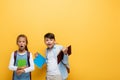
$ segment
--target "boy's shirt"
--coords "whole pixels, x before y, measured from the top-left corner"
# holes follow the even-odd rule
[[[47,67],[47,75],[51,74],[50,75],[53,74],[56,75],[56,74],[59,74],[59,72],[60,72],[60,74],[62,76],[62,80],[66,80],[68,76],[68,73],[64,64],[66,64],[69,67],[69,64],[68,64],[68,55],[64,55],[62,62],[60,62],[59,64],[57,63],[57,56],[59,53],[63,49],[63,46],[60,45],[56,45],[55,43],[54,47],[51,49],[51,52],[52,54],[48,55],[50,51],[49,51],[49,49],[46,49],[46,63],[47,63],[47,66],[50,66],[49,68]],[[52,60],[54,60],[54,62]],[[56,64],[58,65],[56,66]],[[50,66],[51,64],[52,66]],[[50,63],[50,65],[49,64]],[[65,63],[63,64],[63,63]],[[50,69],[48,70],[48,69]],[[56,69],[54,70],[54,69]],[[58,71],[60,71],[58,72]],[[54,57],[54,58],[53,58]],[[50,59],[51,59],[51,60]],[[50,61],[49,60],[50,60]],[[52,67],[52,68],[51,67]],[[49,71],[49,72],[48,72]]]
[[[61,74],[57,63],[57,56],[62,49],[64,47],[59,45],[54,45],[54,47],[53,48],[49,50],[50,49],[47,49],[46,54],[47,70],[47,75],[60,75]]]

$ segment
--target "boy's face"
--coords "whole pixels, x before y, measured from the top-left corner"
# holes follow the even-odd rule
[[[55,43],[55,39],[45,38],[44,37],[44,41],[47,47],[51,49],[54,45]]]
[[[23,51],[24,49],[25,51],[25,46],[27,45],[26,42],[26,38],[22,37],[21,36],[18,40],[17,44],[19,48],[19,50]]]

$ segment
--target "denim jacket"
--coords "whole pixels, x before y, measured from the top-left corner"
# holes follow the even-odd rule
[[[66,66],[69,68],[69,63],[68,63],[68,55],[66,55],[64,54],[63,60],[58,65],[63,80],[67,79],[68,76],[68,72],[67,72]],[[54,47],[52,48],[52,51],[53,51],[55,59],[57,60],[57,56],[59,53],[63,49],[63,46],[55,44]],[[46,58],[48,53],[48,49],[46,49]],[[47,59],[46,59],[46,63],[47,63]],[[65,65],[67,65],[65,66]]]

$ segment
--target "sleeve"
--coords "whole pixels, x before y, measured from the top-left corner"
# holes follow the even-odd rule
[[[68,53],[66,56],[65,53],[62,61],[64,64],[68,64]]]
[[[14,51],[11,55],[11,56],[9,64],[9,69],[13,71],[16,71],[17,70],[17,66],[14,66]]]
[[[28,67],[23,70],[25,70],[25,74],[26,73],[30,72],[34,70],[34,64],[32,56],[32,53],[30,53],[30,60],[29,58],[30,62],[30,67]]]
[[[56,57],[64,47],[61,45],[57,45],[57,52]]]
[[[64,54],[62,62],[69,68],[69,58],[68,54]],[[63,46],[62,49],[64,48]]]

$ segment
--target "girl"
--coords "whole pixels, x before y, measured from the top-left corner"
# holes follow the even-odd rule
[[[13,80],[31,80],[31,73],[30,72],[34,70],[34,65],[32,55],[33,54],[29,52],[27,46],[28,42],[27,37],[23,34],[22,34],[18,36],[17,39],[16,44],[17,44],[19,49],[15,51],[12,53],[9,65],[9,69],[13,71]]]

